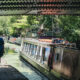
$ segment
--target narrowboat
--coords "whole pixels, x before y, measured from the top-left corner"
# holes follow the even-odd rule
[[[75,45],[71,43],[64,43],[64,41],[62,42],[58,42],[60,43],[56,42],[55,44],[55,39],[36,39],[30,38],[26,38],[22,40],[21,46],[20,57],[24,59],[24,60],[28,62],[37,69],[45,75],[51,80],[55,80],[53,79],[56,78],[59,80],[80,80],[80,51],[76,49]]]

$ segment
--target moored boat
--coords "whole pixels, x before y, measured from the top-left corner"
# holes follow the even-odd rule
[[[63,77],[63,78],[73,80],[79,80],[80,78],[79,73],[80,75],[80,57],[79,50],[77,50],[75,44],[70,43],[63,40],[59,40],[58,38],[58,41],[54,39],[50,40],[52,39],[37,39],[27,38],[22,41],[21,50],[20,56],[30,63],[31,64],[40,71],[46,75],[49,79],[53,80],[54,76],[55,76],[60,79]]]

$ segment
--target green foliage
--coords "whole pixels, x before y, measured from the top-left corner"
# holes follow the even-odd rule
[[[44,24],[44,28],[47,28],[48,30],[52,30],[52,16],[48,15],[46,15],[42,16],[42,19],[40,20],[40,24]]]
[[[43,15],[45,16],[42,16],[40,23],[40,24],[44,23],[44,27],[46,30],[46,27],[48,31],[55,31],[56,32],[57,27],[59,29],[60,29],[61,32],[56,35],[56,34],[57,33],[53,33],[53,37],[55,35],[63,38],[69,41],[75,42],[76,41],[80,38],[80,30],[79,32],[80,28],[80,16],[69,16],[71,15],[64,16],[66,15],[56,16],[57,15],[54,16],[50,15],[52,16],[48,15]]]
[[[59,26],[62,30],[61,35],[61,36],[66,39],[73,42],[77,40],[78,39],[80,34],[77,33],[76,30],[80,29],[80,17],[78,16],[59,16],[59,21],[60,19]]]
[[[44,29],[48,31],[45,32],[49,31],[53,31],[57,32],[56,31],[57,28],[61,30],[61,32],[57,34],[55,33],[54,33],[52,34],[66,39],[67,40],[74,42],[79,39],[80,39],[80,16],[74,16],[66,15],[68,16],[64,15],[59,16],[53,15],[43,15],[37,16],[30,15],[26,16],[4,16],[0,17],[0,35],[4,34],[7,35],[12,35],[17,36],[15,35],[19,36],[22,35],[26,35],[27,32],[31,30],[32,31],[38,31],[38,30],[40,27],[42,23],[44,25]]]
[[[22,19],[22,16],[12,16],[10,20],[11,23],[15,23],[17,20],[18,19]]]
[[[12,16],[12,18],[10,19],[12,27],[11,29],[12,29],[10,33],[12,34],[10,35],[16,36],[20,36],[23,32],[24,30],[24,33],[28,25],[26,23],[26,17],[28,16]]]
[[[29,15],[27,18],[26,24],[27,23],[30,30],[36,28],[40,27],[38,26],[39,24],[39,19],[38,21],[39,16],[37,16]]]
[[[10,17],[6,16],[7,17],[3,16],[1,17],[0,18],[0,35],[5,34],[6,36],[9,32],[8,29],[9,31],[10,23]]]

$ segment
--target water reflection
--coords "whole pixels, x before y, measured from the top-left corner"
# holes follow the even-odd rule
[[[8,62],[6,63],[14,67],[19,71],[26,77],[30,80],[48,80],[48,79],[36,70],[29,65],[29,64],[24,62],[22,59],[20,61],[19,57],[19,53],[10,53],[12,54],[9,53],[7,54],[5,54],[3,58]]]

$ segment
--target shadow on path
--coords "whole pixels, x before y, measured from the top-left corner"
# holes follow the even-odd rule
[[[29,80],[26,78],[18,71],[13,67],[9,65],[0,65],[0,80]]]

